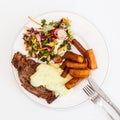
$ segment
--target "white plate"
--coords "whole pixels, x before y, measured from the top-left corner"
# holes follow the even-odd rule
[[[91,72],[91,77],[93,77],[98,85],[101,85],[103,82],[106,76],[108,69],[108,53],[107,48],[105,42],[103,38],[97,29],[90,23],[84,18],[80,16],[73,13],[60,11],[58,12],[52,12],[43,14],[39,17],[34,20],[39,21],[42,19],[46,19],[47,21],[58,20],[63,17],[68,17],[72,22],[72,31],[74,32],[75,36],[80,43],[87,49],[92,48],[94,51],[96,58],[98,66],[98,69],[95,70]],[[13,67],[13,72],[18,83],[20,87],[26,95],[34,101],[42,105],[53,108],[65,108],[74,106],[78,105],[83,102],[87,100],[88,97],[86,95],[83,91],[82,88],[87,84],[87,80],[82,81],[80,84],[75,87],[70,95],[62,97],[60,97],[50,104],[47,104],[45,100],[42,99],[35,96],[28,92],[22,87],[17,74],[17,72]],[[23,33],[25,32],[23,27],[23,29],[19,34],[14,44],[13,49],[13,54],[18,51],[19,51],[24,54],[26,54],[26,52],[24,48],[23,39],[22,41]],[[29,27],[38,27],[36,24],[30,21],[27,25]],[[72,48],[74,52],[78,52],[74,47]]]

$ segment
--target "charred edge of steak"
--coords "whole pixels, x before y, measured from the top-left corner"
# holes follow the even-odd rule
[[[16,69],[17,69],[19,78],[22,86],[28,91],[33,94],[37,96],[38,97],[42,97],[40,98],[46,99],[47,103],[49,103],[49,104],[55,100],[56,98],[55,93],[53,91],[49,90],[42,86],[37,87],[33,87],[30,83],[30,76],[36,72],[36,69],[39,64],[40,63],[38,63],[33,60],[29,59],[28,60],[24,54],[23,56],[20,52],[16,52],[18,53],[15,53],[11,62]]]

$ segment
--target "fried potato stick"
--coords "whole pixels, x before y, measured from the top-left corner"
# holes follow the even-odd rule
[[[79,82],[83,79],[80,78],[74,78],[70,79],[66,84],[65,82],[65,87],[68,89],[70,89],[77,85],[78,83]]]
[[[70,69],[69,72],[72,77],[84,78],[89,76],[90,74],[90,70],[88,69],[81,70],[79,69]]]
[[[88,61],[88,67],[91,69],[96,69],[97,67],[96,59],[94,54],[93,49],[89,49],[88,51],[87,49],[86,56],[86,57]]]
[[[72,43],[78,50],[81,54],[85,56],[86,52],[86,50],[75,38],[74,40],[73,38]]]
[[[65,78],[69,72],[69,70],[66,66],[65,68],[61,74],[62,77]]]
[[[60,68],[64,70],[66,66],[66,64],[68,61],[66,58],[60,66]]]
[[[80,68],[84,69],[87,68],[87,63],[77,63],[69,61],[67,61],[66,64],[67,67],[70,68],[74,68],[79,69]]]
[[[71,60],[77,62],[82,63],[84,59],[83,56],[77,54],[69,51],[68,51],[64,54],[63,58]]]

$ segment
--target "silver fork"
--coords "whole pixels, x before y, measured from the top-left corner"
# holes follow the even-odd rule
[[[100,98],[97,92],[95,92],[93,88],[89,85],[86,85],[83,89],[85,93],[89,96],[92,102],[94,103],[98,102]]]
[[[95,104],[97,104],[104,109],[104,110],[112,120],[115,120],[109,112],[107,111],[103,105],[102,103],[101,105],[101,98],[97,92],[91,87],[93,86],[87,85],[83,88],[83,91],[89,96],[91,101]]]

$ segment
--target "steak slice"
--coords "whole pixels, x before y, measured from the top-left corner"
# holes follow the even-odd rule
[[[22,86],[28,91],[33,94],[37,96],[38,97],[42,97],[40,98],[46,99],[47,103],[49,103],[49,104],[55,100],[56,99],[55,92],[50,90],[49,90],[43,86],[35,87],[33,87],[30,83],[30,76],[36,72],[36,69],[39,64],[40,63],[38,63],[31,59],[27,59],[25,55],[23,55],[19,52],[18,52],[16,53],[15,53],[11,62],[16,69],[17,69],[19,78]]]

